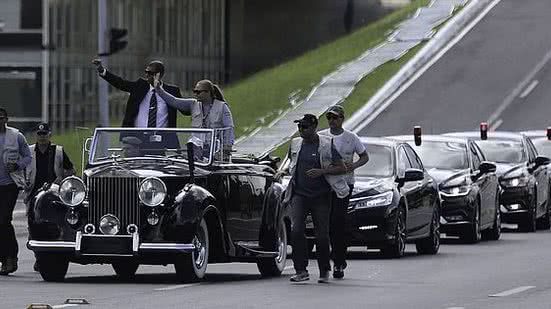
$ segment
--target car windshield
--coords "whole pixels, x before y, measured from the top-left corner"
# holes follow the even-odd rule
[[[414,142],[408,140],[408,142],[415,150],[421,159],[425,168],[450,169],[465,169],[469,168],[469,161],[468,161],[466,145],[463,143],[439,141],[422,141],[421,146],[416,146]]]
[[[391,147],[387,146],[380,145],[374,144],[366,144],[367,151],[369,156],[369,161],[364,165],[355,170],[355,176],[380,177],[389,177],[393,175],[393,151]],[[353,159],[357,161],[357,158]]]
[[[484,154],[487,160],[500,163],[522,163],[526,160],[522,144],[518,141],[504,140],[499,140],[496,139],[492,140],[481,140],[475,141],[480,148]]]
[[[533,138],[532,141],[537,150],[538,154],[542,156],[551,157],[551,141],[546,138]]]
[[[221,160],[222,131],[222,129],[159,129],[137,128],[128,129],[114,128],[100,128],[95,131],[92,141],[89,159],[92,164],[108,160],[146,158],[150,159],[167,158],[178,160],[188,160],[187,144],[191,142],[193,146],[193,154],[196,163],[200,165],[208,165],[214,160]]]

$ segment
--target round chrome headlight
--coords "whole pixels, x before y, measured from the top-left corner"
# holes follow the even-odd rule
[[[163,202],[166,196],[167,191],[166,186],[163,181],[158,178],[154,177],[150,177],[143,180],[140,185],[139,194],[139,198],[146,206],[153,207],[157,206]]]
[[[119,219],[115,216],[111,214],[106,214],[108,215],[103,216],[100,221],[99,228],[100,232],[105,235],[115,235],[119,232],[120,228],[120,223]]]
[[[75,176],[71,176],[63,180],[60,185],[58,193],[60,198],[63,203],[71,207],[76,206],[80,204],[84,201],[86,194],[86,189],[85,185],[82,180]]]

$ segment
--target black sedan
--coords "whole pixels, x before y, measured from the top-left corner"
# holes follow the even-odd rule
[[[33,202],[30,221],[30,239],[27,245],[36,254],[43,279],[47,281],[60,281],[64,279],[70,262],[82,264],[111,264],[120,278],[132,278],[140,264],[174,265],[178,280],[188,282],[202,279],[209,264],[235,261],[256,263],[261,274],[268,276],[280,275],[286,265],[287,235],[290,224],[280,203],[283,187],[274,181],[274,170],[266,164],[260,164],[256,159],[238,159],[231,161],[222,154],[223,136],[221,130],[201,129],[133,129],[101,128],[96,130],[91,145],[88,164],[82,179],[75,177],[65,178],[60,185],[45,186]]]
[[[487,161],[484,155],[475,142],[469,139],[437,135],[422,135],[415,140],[414,136],[397,136],[392,138],[407,141],[416,151],[428,172],[438,182],[441,200],[441,230],[448,235],[458,236],[467,242],[476,243],[482,238],[493,240],[499,240],[501,233],[501,228],[499,204],[499,194],[500,190],[496,173],[496,164]]]
[[[444,135],[467,137],[472,138],[484,153],[487,159],[496,163],[497,168],[496,172],[501,186],[500,203],[502,222],[518,224],[520,230],[533,233],[537,228],[550,229],[550,213],[548,207],[548,200],[549,184],[546,165],[550,162],[549,158],[538,155],[536,148],[527,136],[510,132],[486,132],[480,131],[450,133]]]
[[[349,203],[346,221],[347,237],[347,246],[364,246],[381,249],[382,253],[388,257],[400,257],[404,255],[406,242],[415,242],[418,254],[437,254],[440,244],[440,204],[436,183],[425,170],[421,161],[414,151],[407,143],[395,141],[383,138],[361,138],[367,149],[370,159],[368,163],[355,171],[356,181],[354,190]],[[311,223],[307,225],[306,233],[312,248],[315,242],[313,227]]]

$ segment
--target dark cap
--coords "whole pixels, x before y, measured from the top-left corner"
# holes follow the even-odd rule
[[[318,124],[318,120],[316,116],[312,114],[304,114],[302,118],[295,120],[294,119],[294,123],[298,123],[306,126],[310,126],[314,125],[317,126]]]
[[[337,115],[339,117],[344,118],[344,113],[345,115],[344,109],[342,106],[338,105],[333,105],[328,109],[326,113],[329,113]]]
[[[40,123],[36,128],[36,132],[49,132],[47,133],[51,132],[51,130],[48,124],[46,123]]]

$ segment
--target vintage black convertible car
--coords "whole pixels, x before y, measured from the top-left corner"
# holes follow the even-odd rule
[[[383,138],[361,138],[367,149],[370,159],[368,163],[355,171],[356,181],[354,190],[349,203],[346,221],[347,235],[347,242],[349,246],[363,246],[380,249],[383,254],[388,257],[400,257],[404,255],[406,242],[415,242],[418,254],[437,254],[440,244],[440,202],[436,183],[426,171],[414,150],[406,143]],[[313,225],[307,224],[307,236],[313,248],[315,242]]]
[[[442,205],[441,210],[441,231],[449,235],[458,236],[463,240],[470,243],[476,243],[483,238],[491,240],[499,240],[501,233],[501,228],[499,199],[500,189],[496,174],[496,164],[487,161],[484,155],[474,141],[470,139],[437,135],[424,135],[395,136],[391,138],[407,141],[416,151],[428,172],[438,183]]]
[[[70,177],[63,180],[59,186],[53,185],[39,193],[33,203],[30,221],[30,238],[27,247],[36,253],[43,279],[47,281],[60,281],[64,279],[70,262],[82,264],[106,263],[112,265],[117,275],[123,278],[132,278],[140,264],[175,265],[177,278],[185,283],[202,279],[209,263],[237,262],[256,262],[260,271],[264,276],[277,276],[283,271],[286,260],[289,221],[281,207],[282,185],[274,181],[274,171],[269,161],[263,163],[253,158],[230,158],[222,151],[223,137],[222,130],[204,129],[136,129],[98,128],[89,144],[89,159],[82,178]]]
[[[496,173],[499,180],[501,189],[500,200],[500,209],[503,222],[517,224],[520,230],[533,233],[537,228],[546,229],[551,227],[550,213],[548,205],[549,184],[546,165],[550,162],[549,158],[539,155],[533,143],[527,136],[510,132],[487,132],[485,126],[481,124],[481,131],[462,132],[450,133],[444,135],[467,137],[473,138],[484,153],[487,159],[496,163],[497,169]]]

